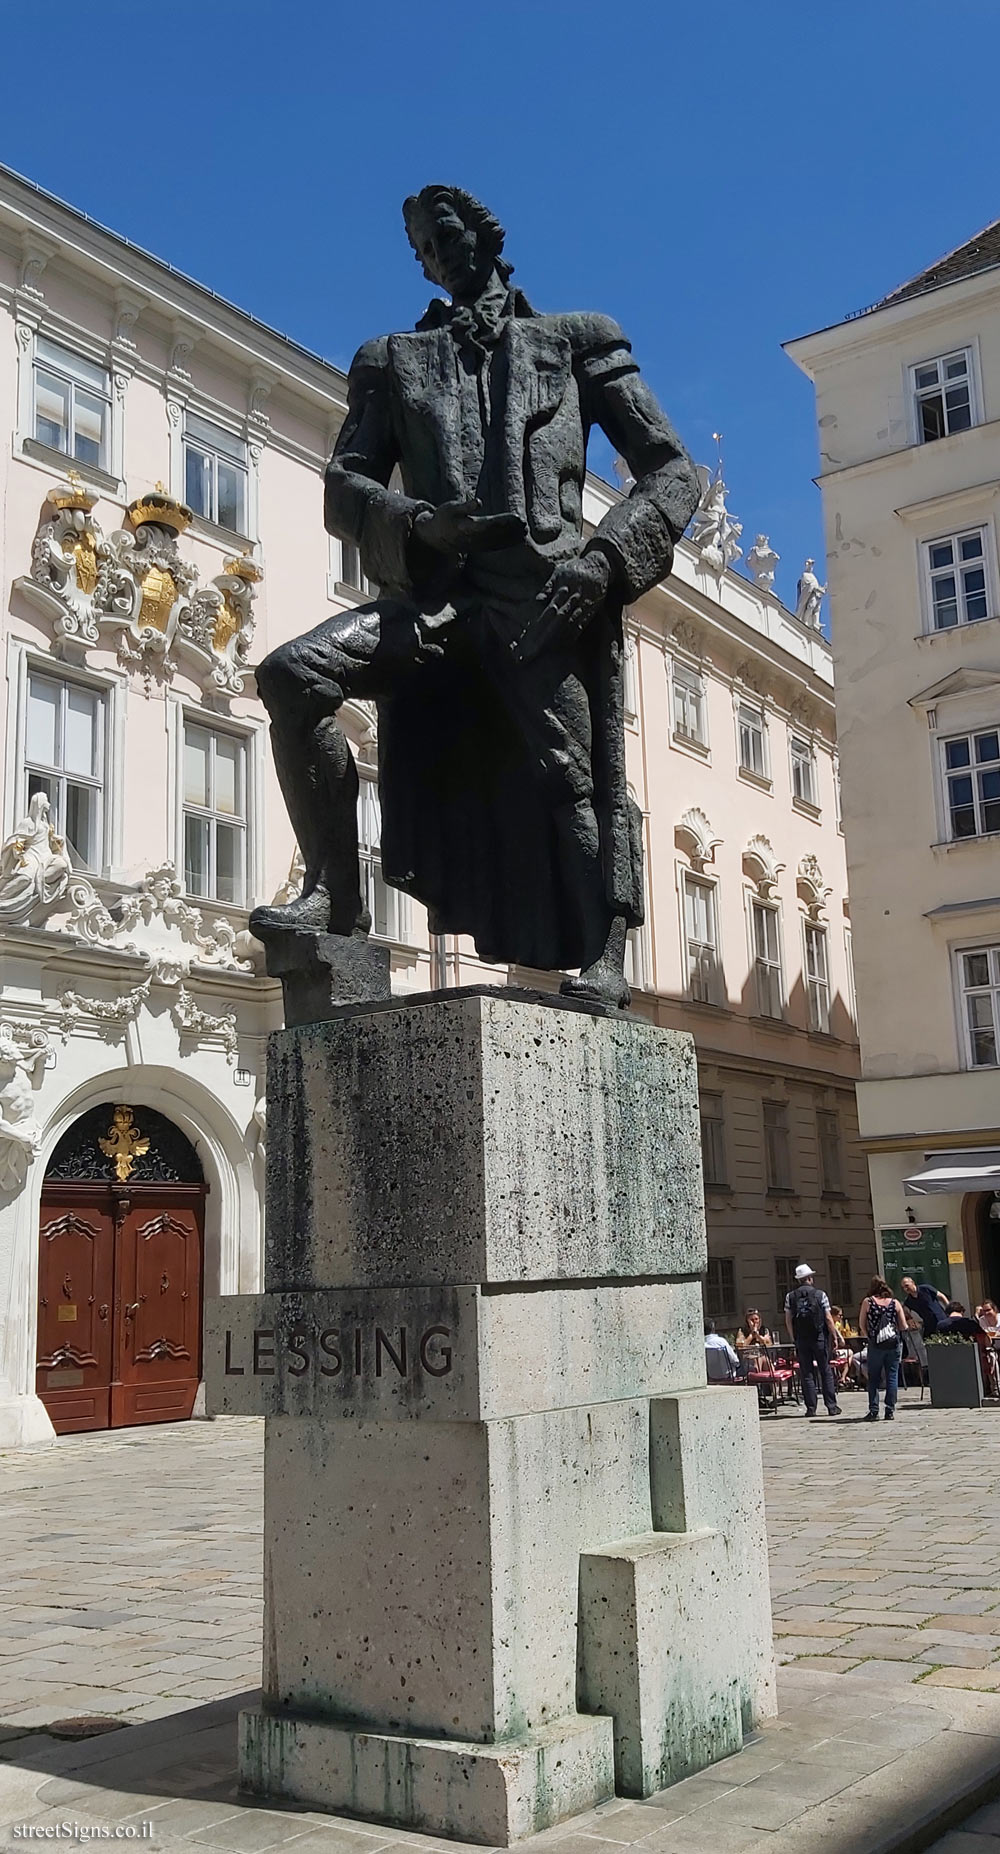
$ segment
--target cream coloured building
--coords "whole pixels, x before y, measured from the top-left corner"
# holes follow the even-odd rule
[[[1000,1294],[1000,1197],[1000,958],[1000,573],[998,552],[1000,395],[1000,221],[855,318],[789,343],[788,352],[815,383],[824,506],[862,1050],[859,1119],[886,1256],[924,1260],[923,1231],[933,1229],[943,1280],[963,1302]]]
[[[265,1038],[279,1023],[279,996],[246,929],[249,907],[296,884],[295,848],[273,774],[252,666],[272,646],[365,594],[356,554],[323,532],[321,476],[344,410],[345,379],[337,370],[13,174],[0,170],[0,380],[4,769],[0,904],[0,1446],[76,1429],[185,1417],[197,1405],[203,1294],[251,1291],[260,1280]],[[728,1325],[750,1300],[774,1319],[789,1273],[804,1252],[841,1301],[855,1298],[871,1259],[870,1214],[854,1119],[855,1046],[843,842],[838,825],[830,652],[824,637],[717,558],[707,516],[699,544],[683,542],[669,588],[656,588],[629,614],[628,766],[647,830],[649,918],[630,949],[637,1010],[693,1031],[700,1049],[710,1238],[709,1306]],[[381,882],[374,710],[354,703],[343,712],[362,769],[361,850],[375,931],[390,944],[394,987],[423,990],[485,976],[469,947],[429,936],[424,912]],[[589,519],[615,492],[592,479]]]

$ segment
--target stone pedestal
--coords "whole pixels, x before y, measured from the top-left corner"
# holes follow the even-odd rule
[[[266,1414],[264,1706],[242,1719],[241,1778],[251,1790],[462,1839],[506,1845],[611,1796],[647,1793],[737,1748],[743,1727],[773,1708],[756,1412],[749,1392],[705,1389],[700,1278],[705,1262],[694,1050],[688,1037],[532,995],[477,991],[345,1009],[336,1019],[273,1037],[269,1068],[267,1266],[264,1295],[214,1303],[208,1333],[210,1409]],[[710,1455],[718,1453],[724,1491],[715,1497]]]

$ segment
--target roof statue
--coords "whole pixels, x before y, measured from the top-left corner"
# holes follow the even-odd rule
[[[820,608],[827,589],[825,585],[821,585],[814,571],[815,561],[810,557],[805,562],[802,573],[797,584],[797,600],[795,612],[796,619],[809,628],[820,629]]]
[[[781,557],[771,546],[767,535],[761,533],[756,536],[753,548],[747,553],[747,565],[758,588],[766,592],[772,592],[776,567]]]
[[[639,371],[622,329],[602,313],[539,313],[512,281],[503,228],[489,210],[460,187],[430,184],[404,202],[405,230],[426,278],[451,299],[434,298],[414,330],[365,342],[350,369],[347,415],[325,476],[327,530],[356,545],[377,597],[271,652],[257,672],[277,769],[306,870],[300,896],[255,911],[250,923],[276,972],[305,935],[363,941],[371,927],[360,893],[356,819],[358,772],[337,712],[346,700],[378,703],[383,877],[428,906],[432,931],[472,935],[481,958],[508,964],[580,972],[563,983],[564,992],[612,1007],[626,1006],[625,933],[643,919],[642,822],[624,780],[622,608],[664,577],[700,495],[695,467]],[[596,424],[623,460],[625,493],[585,538],[582,513],[587,433]]]

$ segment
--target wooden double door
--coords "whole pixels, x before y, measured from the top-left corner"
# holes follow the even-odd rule
[[[179,1420],[191,1417],[201,1372],[204,1184],[117,1185],[97,1182],[74,1184],[46,1183],[43,1189],[40,1230],[37,1390],[58,1433]]]

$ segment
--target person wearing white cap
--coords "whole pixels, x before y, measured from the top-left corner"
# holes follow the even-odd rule
[[[820,1386],[828,1416],[840,1415],[831,1365],[831,1354],[837,1343],[837,1333],[827,1295],[816,1287],[813,1267],[802,1262],[795,1269],[795,1286],[786,1297],[784,1311],[786,1329],[795,1345],[799,1364],[806,1415],[813,1418],[816,1414]]]

